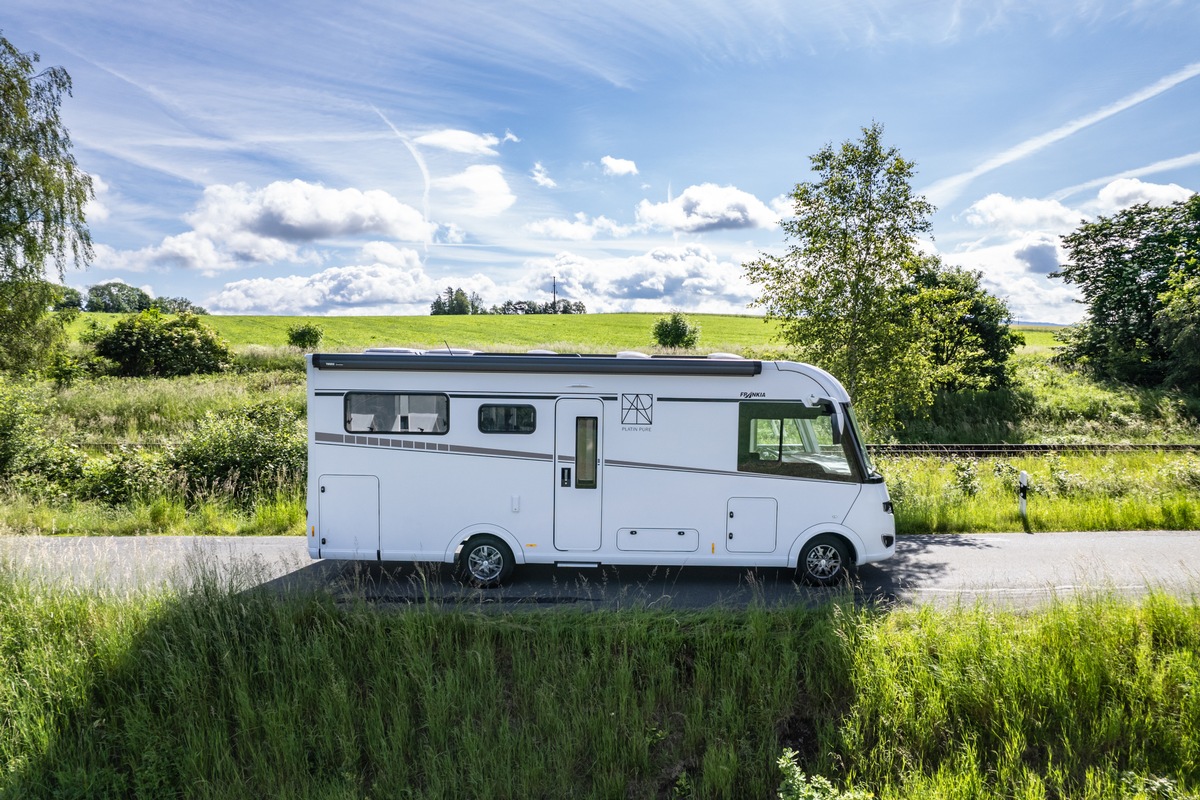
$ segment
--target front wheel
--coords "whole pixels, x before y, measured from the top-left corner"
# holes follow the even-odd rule
[[[838,537],[828,534],[821,534],[809,540],[801,550],[797,567],[799,575],[804,582],[821,586],[831,586],[845,579],[850,567],[849,550],[844,541]]]
[[[514,559],[510,548],[498,538],[491,536],[479,536],[468,541],[461,551],[459,559],[459,570],[461,579],[465,582],[482,587],[498,586],[508,579],[514,569]]]

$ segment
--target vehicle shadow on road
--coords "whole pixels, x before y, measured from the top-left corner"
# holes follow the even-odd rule
[[[505,587],[481,588],[459,582],[450,564],[417,563],[319,561],[259,584],[256,588],[282,595],[325,591],[341,602],[363,602],[384,607],[436,607],[446,609],[494,611],[569,608],[596,610],[648,609],[742,609],[750,607],[815,606],[836,600],[869,603],[903,601],[905,588],[945,566],[923,562],[908,563],[901,555],[880,565],[867,565],[851,576],[846,584],[830,587],[810,587],[797,582],[794,569],[775,568],[605,566],[587,569],[534,565],[523,565]]]

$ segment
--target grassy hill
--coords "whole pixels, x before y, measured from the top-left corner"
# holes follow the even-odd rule
[[[498,316],[356,316],[322,317],[255,316],[205,316],[204,321],[235,347],[287,345],[287,328],[309,322],[320,326],[325,334],[321,349],[327,351],[358,351],[367,347],[386,346],[429,348],[452,346],[494,351],[522,351],[534,348],[548,348],[566,352],[613,352],[626,349],[649,349],[654,345],[651,328],[661,314],[625,313],[617,314]],[[712,315],[688,315],[701,328],[700,347],[704,352],[758,350],[780,346],[775,340],[779,325],[754,316]],[[121,315],[88,313],[75,322],[71,331],[77,336],[91,320],[106,325]]]

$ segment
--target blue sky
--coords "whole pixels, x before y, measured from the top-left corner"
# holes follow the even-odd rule
[[[741,263],[786,246],[778,223],[795,183],[812,179],[808,157],[826,144],[857,138],[873,120],[884,124],[886,142],[918,165],[914,186],[938,207],[928,248],[952,263],[982,271],[987,288],[1006,299],[1018,320],[1071,322],[1084,312],[1070,288],[1046,276],[1060,260],[1059,237],[1084,221],[1138,202],[1169,203],[1200,189],[1200,9],[1195,2],[852,0],[845,2],[484,2],[102,2],[9,0],[0,29],[13,44],[71,72],[76,90],[63,109],[79,163],[96,178],[97,196],[88,213],[98,257],[88,271],[67,273],[66,283],[80,288],[116,278],[162,296],[185,296],[217,313],[336,314],[422,314],[447,284],[477,292],[488,305],[510,299],[549,299],[551,288],[595,311],[745,312],[758,291],[742,277]]]

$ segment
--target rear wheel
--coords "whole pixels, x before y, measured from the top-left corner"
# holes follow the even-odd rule
[[[822,586],[830,586],[845,580],[850,566],[849,549],[844,541],[835,535],[823,534],[810,539],[801,550],[797,566],[797,570],[802,580],[807,583]]]
[[[493,536],[479,536],[469,540],[460,553],[459,562],[460,577],[464,582],[483,587],[498,586],[508,579],[514,569],[514,559],[510,548],[501,540]]]

